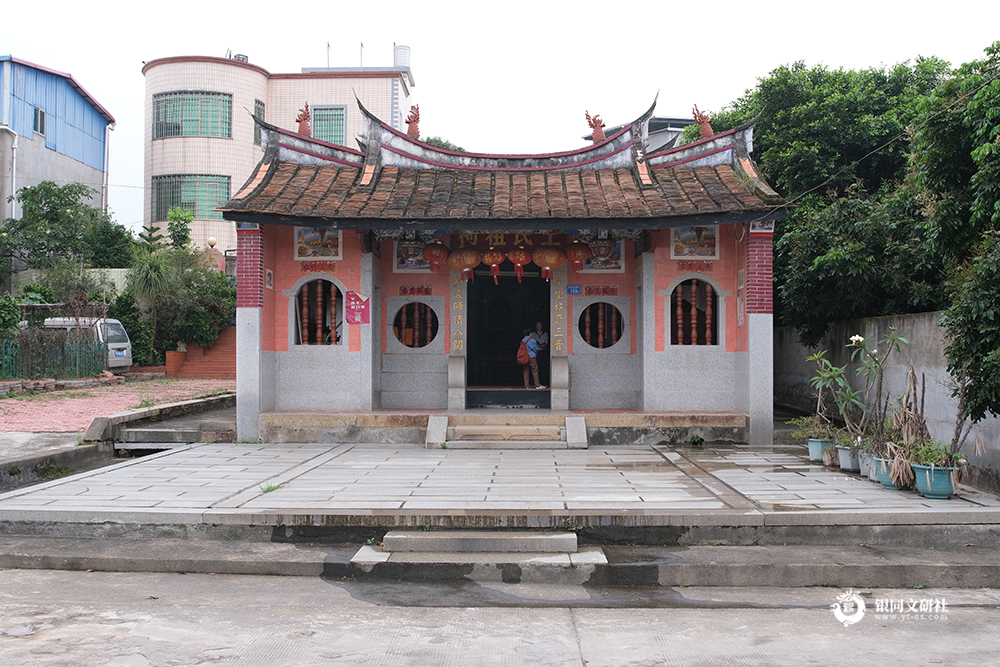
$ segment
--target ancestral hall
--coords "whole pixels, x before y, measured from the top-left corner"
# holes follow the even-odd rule
[[[601,119],[588,116],[595,142],[583,148],[543,155],[492,155],[443,150],[417,140],[417,109],[408,135],[383,122],[359,104],[365,123],[358,150],[310,138],[306,124],[296,133],[260,121],[264,156],[244,185],[220,210],[238,226],[238,438],[256,439],[262,414],[287,411],[344,412],[446,410],[450,413],[488,407],[584,412],[610,409],[651,413],[733,412],[748,415],[744,439],[765,443],[772,437],[772,233],[774,220],[784,215],[783,201],[758,175],[752,160],[753,123],[713,135],[704,117],[700,142],[647,152],[648,125],[656,104],[635,121],[603,136]],[[549,342],[539,355],[542,388],[527,391],[515,356],[524,330],[541,328]],[[305,106],[299,123],[309,123]]]

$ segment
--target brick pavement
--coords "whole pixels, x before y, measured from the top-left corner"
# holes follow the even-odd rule
[[[158,379],[117,385],[81,388],[0,399],[0,432],[73,432],[87,429],[95,417],[107,415],[146,405],[156,405],[197,398],[235,390],[235,379]]]

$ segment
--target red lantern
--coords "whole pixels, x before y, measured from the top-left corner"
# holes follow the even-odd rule
[[[569,245],[565,249],[566,258],[572,263],[575,270],[582,270],[582,263],[591,257],[592,253],[590,247],[579,240],[575,240]]]
[[[440,265],[446,262],[450,253],[449,249],[439,241],[435,241],[425,246],[423,253],[424,258],[430,262],[431,271],[434,273],[440,273]]]
[[[447,262],[453,270],[462,272],[462,277],[466,280],[473,279],[473,269],[480,264],[481,260],[480,254],[472,248],[462,248],[451,253],[448,258]]]
[[[523,248],[519,248],[509,252],[508,257],[515,266],[515,272],[518,283],[522,283],[522,278],[524,271],[523,267],[532,261],[532,254]]]
[[[499,266],[505,259],[505,253],[499,250],[490,249],[482,255],[482,259],[483,263],[488,264],[491,268],[491,274],[493,277],[495,284],[498,284]]]
[[[542,277],[550,281],[553,277],[553,271],[562,267],[566,260],[565,254],[560,249],[549,247],[537,249],[532,255],[534,263],[542,268]]]

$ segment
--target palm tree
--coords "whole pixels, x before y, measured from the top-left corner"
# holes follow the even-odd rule
[[[127,288],[132,294],[138,304],[144,307],[149,308],[152,314],[152,324],[153,357],[158,356],[155,347],[157,338],[156,323],[156,309],[158,301],[171,290],[173,279],[172,265],[167,254],[162,252],[152,252],[142,249],[138,249],[134,252],[132,265],[127,274],[126,281]]]

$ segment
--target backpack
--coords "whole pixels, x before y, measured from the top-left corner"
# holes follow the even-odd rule
[[[527,337],[521,343],[518,349],[517,354],[516,360],[519,365],[526,365],[530,363],[530,356],[527,349]]]

